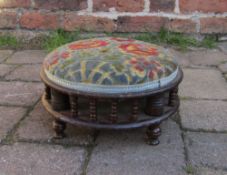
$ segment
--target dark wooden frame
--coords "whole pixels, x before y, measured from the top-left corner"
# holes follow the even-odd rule
[[[53,82],[49,80],[45,74],[43,68],[41,71],[41,78],[45,85],[45,92],[42,98],[42,102],[47,111],[54,117],[53,127],[55,131],[56,138],[61,138],[65,136],[64,131],[66,127],[66,123],[70,123],[74,125],[87,127],[99,129],[129,129],[143,127],[148,127],[146,132],[147,138],[147,142],[152,145],[156,145],[160,143],[158,139],[161,133],[160,125],[162,121],[173,115],[179,109],[178,86],[183,78],[183,72],[179,67],[179,71],[175,79],[170,83],[168,85],[158,89],[136,93],[103,94],[99,93],[91,93],[74,90],[60,86]],[[118,121],[118,110],[119,100],[130,99],[131,103],[131,107],[130,116],[128,119],[128,121],[123,123]],[[97,113],[97,104],[99,99],[106,101],[110,104],[111,109],[107,117],[110,123],[101,122]],[[89,107],[86,107],[89,111],[88,117],[87,115],[88,120],[81,119],[79,116],[79,105],[78,98],[85,97],[89,100]],[[146,99],[146,106],[143,114],[148,118],[140,120],[139,105],[138,99]],[[169,99],[167,103],[165,103],[165,98]],[[168,93],[168,97],[164,96]]]

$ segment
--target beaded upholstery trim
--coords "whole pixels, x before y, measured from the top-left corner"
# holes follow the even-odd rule
[[[109,85],[111,86],[106,85],[102,85],[83,83],[73,82],[58,78],[49,73],[48,71],[44,70],[48,78],[55,83],[61,86],[75,90],[81,91],[83,92],[87,92],[102,93],[107,94],[126,93],[137,93],[149,90],[154,90],[163,87],[175,79],[178,73],[178,66],[177,69],[170,75],[159,80],[155,80],[153,81],[140,84],[132,85]]]

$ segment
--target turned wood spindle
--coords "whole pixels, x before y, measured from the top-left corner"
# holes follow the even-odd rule
[[[51,99],[51,90],[49,86],[45,85],[45,99],[47,100]]]
[[[148,115],[155,116],[159,116],[163,114],[164,110],[164,94],[157,94],[159,95],[149,97],[147,100],[146,108],[145,110]]]
[[[78,97],[74,96],[70,96],[70,100],[71,110],[72,117],[78,117]]]
[[[62,93],[54,89],[51,89],[51,100],[52,108],[57,111],[66,110],[69,108],[69,100],[68,95]]]
[[[132,112],[131,121],[133,121],[137,120],[139,111],[139,106],[138,99],[134,99],[132,105]]]
[[[97,100],[93,98],[91,99],[90,100],[90,107],[89,105],[90,111],[90,120],[93,121],[97,121]]]
[[[116,123],[118,118],[117,113],[117,104],[118,104],[116,100],[112,100],[111,103],[111,109],[110,120],[112,123]]]
[[[169,106],[175,106],[177,102],[179,97],[178,96],[178,87],[176,87],[170,91],[169,98]]]

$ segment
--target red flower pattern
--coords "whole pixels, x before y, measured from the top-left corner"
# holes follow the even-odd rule
[[[142,57],[140,58],[130,58],[132,59],[128,62],[132,65],[133,70],[136,70],[134,71],[139,73],[139,74],[144,72],[144,70],[147,70],[147,74],[150,79],[154,79],[154,75],[155,76],[161,71],[163,71],[162,66],[160,63],[154,60],[150,60],[146,58]]]
[[[77,42],[73,43],[68,46],[71,50],[75,50],[84,49],[95,48],[104,46],[108,45],[108,42],[107,42],[103,40],[90,40],[92,41],[88,40],[84,40],[86,41]]]
[[[120,48],[121,49],[126,52],[128,53],[132,53],[137,55],[146,56],[157,56],[158,54],[158,52],[156,48],[151,47],[139,44],[134,44],[134,43],[132,44],[123,44],[119,46]]]
[[[69,57],[70,55],[70,53],[66,51],[62,53],[61,56],[61,57],[65,59]]]

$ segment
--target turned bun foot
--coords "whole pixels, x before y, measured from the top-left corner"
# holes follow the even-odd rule
[[[62,121],[58,120],[54,120],[53,123],[53,128],[55,132],[55,136],[52,138],[57,139],[61,139],[67,136],[66,135],[64,132],[66,128],[66,123]]]
[[[161,134],[161,130],[159,126],[160,125],[155,125],[157,126],[150,126],[148,127],[146,132],[147,138],[147,144],[150,145],[156,146],[157,145],[160,143],[159,139],[158,139]]]

